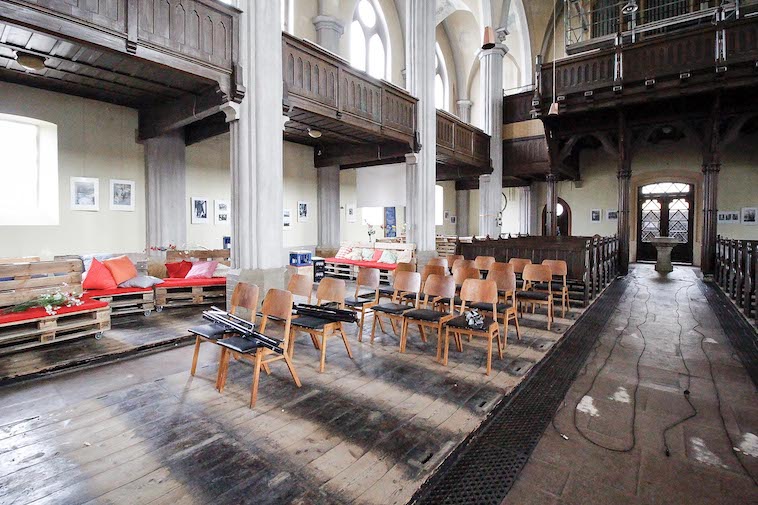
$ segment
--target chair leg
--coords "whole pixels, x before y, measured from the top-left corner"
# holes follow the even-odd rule
[[[296,383],[297,387],[301,387],[302,385],[296,372],[292,361],[289,356],[285,353],[284,355],[284,359],[292,376],[295,383]]]
[[[257,401],[258,388],[259,384],[260,376],[261,365],[263,353],[260,349],[256,353],[254,367],[253,377],[253,381],[251,389],[251,394],[250,409],[254,408]]]
[[[385,327],[384,329],[383,323],[380,317],[378,322],[381,332],[386,334]],[[377,317],[375,312],[375,318]]]
[[[448,327],[445,332],[444,345],[444,350],[442,360],[442,364],[447,367],[448,359],[449,344],[450,336],[450,331]]]
[[[370,342],[373,344],[375,336],[376,327],[378,321],[381,325],[380,321],[380,317],[378,313],[374,311],[374,318],[372,326],[371,337]]]
[[[504,313],[504,328],[502,342],[503,349],[507,340],[509,323],[508,312]],[[497,340],[500,342],[500,339]]]
[[[311,333],[309,333],[310,336],[315,349],[318,350],[320,349],[320,345],[317,338]]]
[[[549,332],[551,329],[551,325],[553,317],[553,305],[551,302],[548,307],[548,319],[547,328]]]
[[[228,362],[227,356],[228,350],[222,347],[221,352],[219,364],[217,374],[216,384],[215,386],[218,391],[222,392],[224,386],[225,378],[224,371],[225,373],[225,368]]]
[[[436,360],[439,361],[441,360],[442,349],[443,339],[443,327],[442,323],[439,323],[437,329],[437,347]]]
[[[399,337],[398,331],[397,330],[395,326],[394,318],[391,316],[389,316],[390,323],[392,330],[395,335]]]
[[[408,320],[404,318],[402,323],[400,339],[399,350],[400,353],[404,353],[405,351],[408,327]]]
[[[459,332],[455,332],[454,334],[456,341],[456,347],[458,352],[463,352],[462,339],[461,335]]]
[[[517,337],[519,341],[521,340],[520,329],[517,315],[514,311],[514,322],[516,327]]]
[[[344,325],[341,321],[339,324],[339,331],[342,337],[348,356],[352,359],[353,357],[352,353],[347,337],[346,333],[344,329]]]
[[[362,307],[361,312],[359,327],[358,340],[360,342],[362,342],[362,337],[364,321],[365,313],[365,308]]]
[[[290,332],[290,333],[288,337],[288,347],[287,351],[289,355],[289,356],[291,360],[294,356],[295,338],[295,329],[291,327]]]
[[[270,375],[271,373],[269,365],[266,363],[262,363],[262,367],[264,371],[265,371],[267,375]]]
[[[496,333],[498,348],[499,359],[503,360],[503,351],[505,347],[506,336],[502,336],[502,343],[501,340],[501,336],[499,330]]]
[[[319,372],[323,373],[325,369],[326,343],[327,337],[325,332],[321,334],[322,340],[321,345],[320,364]]]
[[[199,350],[201,343],[201,338],[198,336],[196,336],[196,340],[194,350],[194,354],[190,373],[192,377],[193,376],[195,375],[199,354]]]
[[[493,340],[492,335],[489,335],[488,341],[487,352],[487,354],[486,375],[490,375],[492,358],[492,354]]]
[[[427,341],[427,339],[425,329],[423,325],[419,323],[418,327],[421,335],[422,342],[426,343]]]

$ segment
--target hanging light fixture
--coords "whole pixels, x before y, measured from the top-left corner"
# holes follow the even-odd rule
[[[548,116],[555,116],[559,114],[559,105],[556,99],[556,90],[557,86],[556,79],[556,62],[557,58],[556,49],[556,2],[553,2],[553,54],[552,89],[553,93],[551,105],[548,112]]]
[[[491,26],[486,26],[484,30],[484,37],[483,42],[482,49],[490,49],[494,48],[496,44],[494,30]]]
[[[629,2],[624,5],[622,9],[622,13],[625,15],[629,15],[634,13],[638,11],[639,7],[636,1],[637,0],[630,0]]]
[[[322,131],[310,128],[309,128],[308,127],[307,132],[309,136],[315,139],[320,138],[322,135]]]
[[[31,70],[40,71],[46,68],[45,63],[46,59],[43,57],[35,54],[22,52],[16,52],[16,59],[17,63],[26,69]]]

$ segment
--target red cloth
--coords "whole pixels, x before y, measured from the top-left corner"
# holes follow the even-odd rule
[[[175,278],[167,278],[161,283],[156,285],[155,287],[169,288],[174,287],[182,287],[205,286],[226,285],[226,278],[193,279]]]
[[[371,261],[374,262],[378,262],[378,261],[381,257],[383,253],[383,251],[378,249],[375,251]]]
[[[370,268],[375,268],[383,270],[395,270],[398,264],[393,264],[383,263],[372,261],[365,261],[347,260],[335,258],[328,258],[324,261],[328,263],[346,264],[357,265],[355,266]]]
[[[118,287],[109,269],[102,263],[96,259],[93,259],[90,267],[82,284],[82,288],[86,290],[93,289],[114,289]]]
[[[124,288],[118,287],[114,289],[93,290],[89,290],[85,291],[84,296],[87,297],[93,297],[108,296],[122,294],[133,293],[150,292],[154,289],[152,287],[146,288],[141,288],[137,287],[133,288]]]
[[[184,279],[190,271],[192,267],[192,263],[188,261],[183,260],[180,262],[166,263],[166,267],[168,275],[168,278],[175,279]]]
[[[51,317],[55,317],[47,314],[44,308],[33,308],[22,312],[5,314],[0,314],[0,325],[10,323],[24,321],[38,318]],[[108,307],[107,303],[86,298],[82,298],[83,304],[79,306],[66,307],[62,307],[56,311],[58,315],[74,313],[101,308]]]

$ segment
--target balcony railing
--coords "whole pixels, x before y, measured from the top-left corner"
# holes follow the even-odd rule
[[[490,136],[479,129],[442,110],[437,110],[436,129],[436,146],[438,163],[447,163],[457,165],[468,165],[488,172],[490,161]]]

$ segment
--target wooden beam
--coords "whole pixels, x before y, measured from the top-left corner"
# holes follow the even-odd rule
[[[216,88],[199,95],[187,95],[161,106],[140,110],[139,115],[139,141],[155,137],[176,129],[184,127],[194,122],[199,121],[221,111],[226,97],[217,86]]]
[[[388,163],[413,151],[411,147],[406,145],[391,143],[393,144],[365,145],[328,145],[314,149],[314,165],[316,168],[337,165],[342,166],[349,165],[353,166],[382,161]]]

